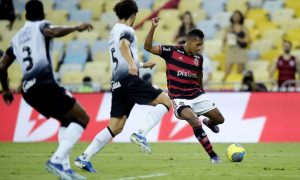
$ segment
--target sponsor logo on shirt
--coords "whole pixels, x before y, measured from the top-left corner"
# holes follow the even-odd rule
[[[189,71],[182,70],[178,70],[177,72],[177,76],[189,77],[196,78],[197,78],[197,74],[193,73],[192,73]]]

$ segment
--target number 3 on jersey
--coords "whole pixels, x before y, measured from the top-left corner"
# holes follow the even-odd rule
[[[26,71],[28,71],[32,69],[33,65],[33,59],[31,57],[31,51],[30,47],[26,46],[22,48],[23,52],[27,53],[26,57],[22,59],[24,60],[23,61],[24,63],[28,62],[28,64],[26,68]]]
[[[115,67],[115,71],[117,69],[118,65],[118,59],[114,56],[115,50],[115,48],[113,48],[111,49],[112,59],[113,63],[116,63]]]

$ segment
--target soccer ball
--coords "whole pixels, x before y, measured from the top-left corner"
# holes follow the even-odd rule
[[[246,151],[244,147],[243,147],[239,144],[231,144],[227,149],[227,157],[230,161],[235,162],[241,162],[246,154]]]

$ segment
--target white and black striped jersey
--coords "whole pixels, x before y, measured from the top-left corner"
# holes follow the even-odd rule
[[[130,48],[131,54],[137,66],[138,66],[138,47],[137,38],[135,34],[135,32],[133,28],[126,25],[124,24],[119,23],[115,24],[111,31],[109,39],[109,46],[112,66],[112,82],[116,82],[128,76],[128,71],[129,67],[128,63],[124,57],[123,56],[120,50],[120,40],[124,38],[128,40],[130,43]]]
[[[43,34],[43,29],[48,26],[50,26],[49,22],[45,20],[41,21],[27,21],[23,27],[15,34],[11,41],[11,47],[7,50],[7,54],[17,59],[17,60],[21,66],[24,81],[27,80],[36,79],[36,81],[43,80],[53,80],[53,73],[51,60],[52,48],[52,39],[48,37]]]

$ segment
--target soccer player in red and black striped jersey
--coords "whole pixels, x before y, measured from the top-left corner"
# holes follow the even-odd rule
[[[224,118],[218,109],[212,101],[208,99],[203,89],[202,82],[203,73],[202,70],[203,58],[199,53],[202,48],[204,35],[202,31],[198,29],[194,29],[189,32],[187,36],[187,40],[185,45],[181,46],[152,45],[154,32],[159,23],[159,18],[152,18],[152,26],[146,39],[144,46],[145,49],[153,54],[158,55],[165,60],[167,69],[166,72],[167,79],[168,93],[172,101],[175,114],[179,119],[186,120],[190,125],[193,128],[195,136],[204,148],[210,157],[212,163],[219,163],[221,162],[218,155],[214,151],[210,142],[205,132],[202,127],[202,123],[197,118],[202,115],[206,117],[203,121],[204,124],[210,128],[213,132],[218,133],[219,129],[217,125],[224,123]]]

